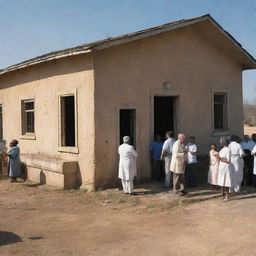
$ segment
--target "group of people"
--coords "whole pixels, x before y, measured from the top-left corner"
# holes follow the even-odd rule
[[[245,135],[242,143],[238,136],[233,135],[228,138],[224,137],[220,140],[221,150],[218,152],[216,144],[212,144],[210,148],[210,162],[208,174],[208,181],[214,189],[221,187],[222,198],[226,201],[229,200],[230,193],[239,193],[242,182],[246,185],[252,185],[256,186],[256,134],[254,134],[251,141],[249,136]],[[171,130],[166,133],[166,139],[163,143],[160,135],[156,135],[154,140],[150,146],[152,169],[152,178],[156,180],[164,179],[164,188],[169,189],[172,181],[173,192],[182,196],[186,194],[185,186],[196,187],[197,183],[197,147],[194,136],[189,136],[189,142],[185,145],[186,136],[183,134],[179,134],[177,140],[174,139]],[[119,169],[119,177],[122,182],[124,192],[128,194],[133,194],[133,180],[136,175],[136,159],[138,154],[130,143],[130,138],[126,135],[123,139],[123,144],[119,146],[118,152],[120,156]]]

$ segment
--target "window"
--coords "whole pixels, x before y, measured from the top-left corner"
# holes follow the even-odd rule
[[[3,139],[3,119],[2,108],[2,104],[0,104],[0,139]]]
[[[35,119],[34,100],[23,100],[22,103],[22,135],[30,134],[34,134],[35,132]]]
[[[76,120],[75,95],[74,94],[70,95],[60,96],[60,111],[61,121],[60,119],[61,127],[61,147],[76,147]]]
[[[225,93],[214,93],[214,130],[227,130],[227,94]]]

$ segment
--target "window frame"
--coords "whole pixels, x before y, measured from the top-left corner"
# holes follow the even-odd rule
[[[21,125],[20,129],[21,133],[21,139],[35,140],[36,138],[36,110],[35,97],[25,97],[27,98],[22,98],[20,99],[21,115]],[[26,113],[28,113],[29,112],[33,112],[34,114],[34,132],[27,132],[26,121]],[[34,106],[33,110],[30,110],[26,111],[25,108],[25,104],[30,102],[33,102]]]
[[[77,90],[75,89],[76,90],[71,90],[58,93],[58,152],[69,153],[77,154],[79,153],[78,140],[78,117],[77,98]],[[62,136],[63,132],[62,121],[62,99],[63,97],[67,97],[70,96],[74,96],[74,100],[75,120],[75,146],[63,146],[62,143]]]
[[[212,132],[213,136],[219,136],[223,135],[224,136],[229,135],[229,126],[230,128],[229,119],[229,95],[228,91],[223,89],[218,89],[220,90],[216,90],[212,91]],[[223,122],[223,128],[221,129],[215,129],[215,115],[214,111],[215,105],[214,96],[217,95],[224,95],[224,99]]]

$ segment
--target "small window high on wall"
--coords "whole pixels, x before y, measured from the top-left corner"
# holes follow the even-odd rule
[[[30,134],[34,134],[35,132],[35,113],[34,104],[34,100],[30,99],[32,100],[24,100],[21,102],[22,106],[22,135]]]
[[[61,129],[61,147],[76,147],[76,118],[75,95],[73,94],[71,95],[61,95],[60,98],[60,103]]]
[[[228,130],[227,113],[227,93],[214,93],[214,130]]]

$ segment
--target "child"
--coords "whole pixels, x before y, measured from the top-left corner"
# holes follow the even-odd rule
[[[210,157],[210,163],[208,175],[208,183],[211,184],[213,189],[217,189],[216,188],[218,184],[218,180],[219,164],[219,158],[218,160],[219,153],[217,151],[217,146],[214,144],[212,144],[211,147],[211,149],[209,153]]]

